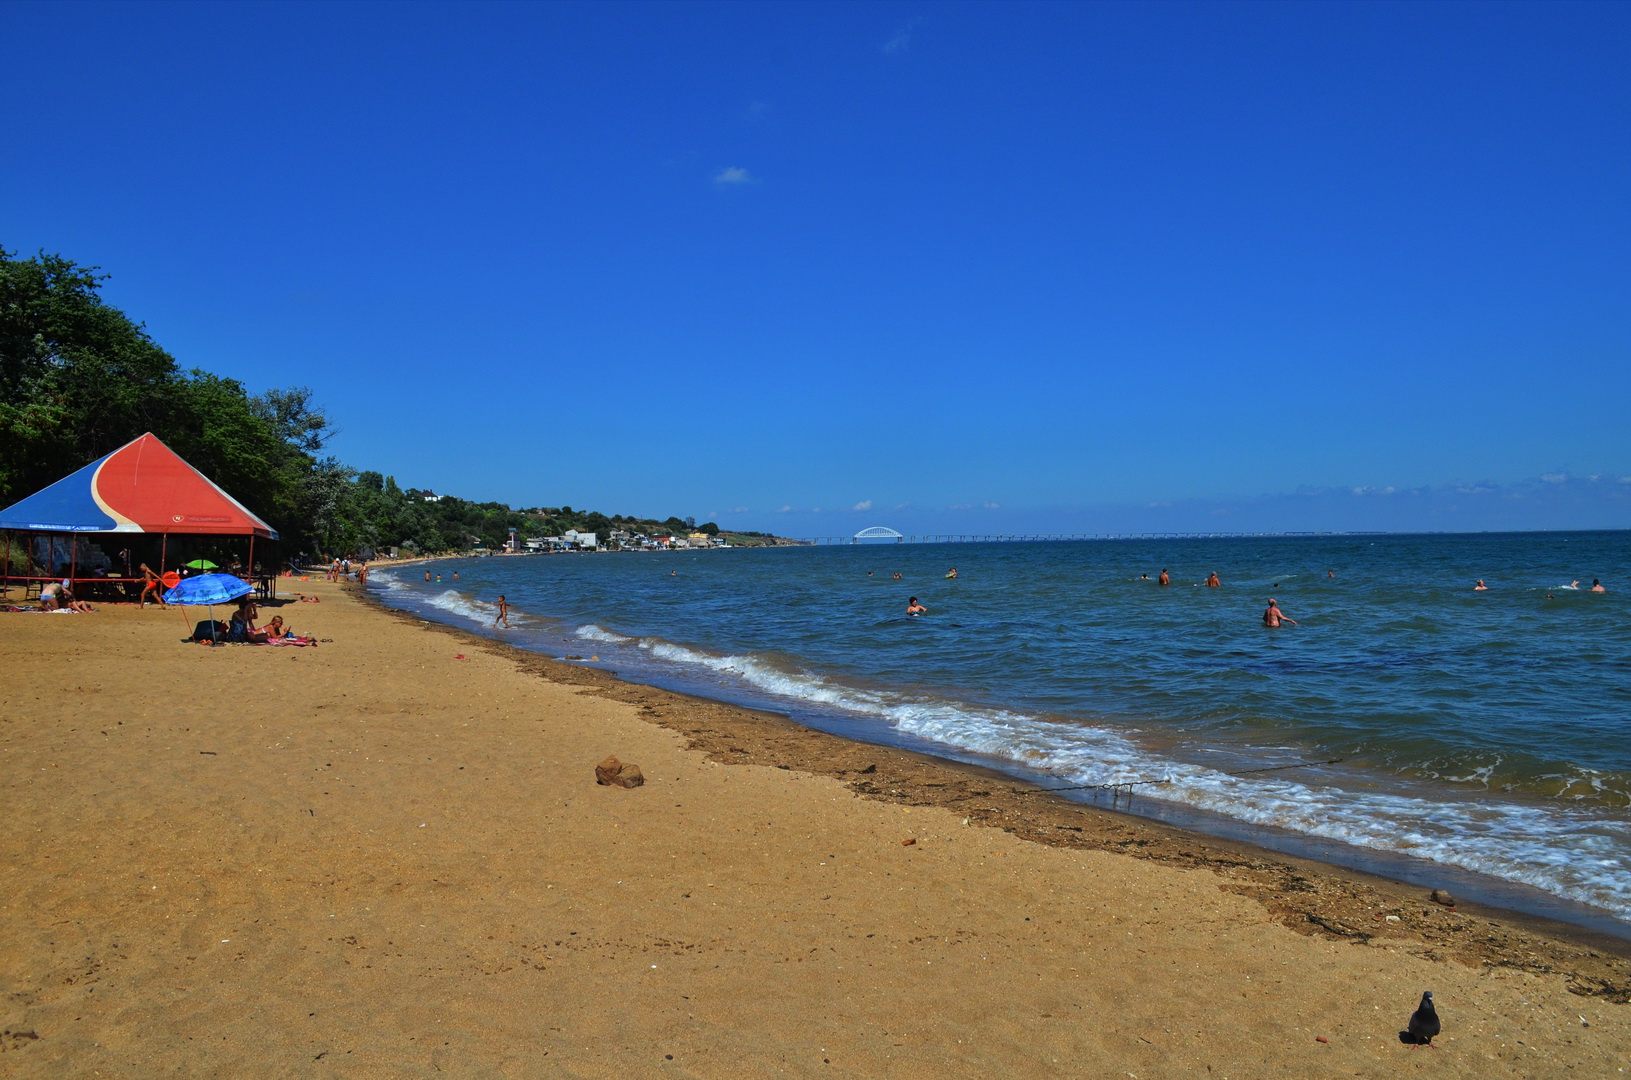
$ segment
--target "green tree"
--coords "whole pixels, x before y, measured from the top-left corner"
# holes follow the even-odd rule
[[[151,430],[158,430],[171,410],[168,399],[177,376],[175,360],[150,340],[145,329],[102,301],[97,292],[106,276],[53,254],[20,261],[0,247],[0,506],[26,495]]]

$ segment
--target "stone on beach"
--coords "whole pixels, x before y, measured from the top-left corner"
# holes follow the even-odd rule
[[[609,756],[595,768],[597,784],[603,786],[619,786],[625,788],[633,788],[644,785],[644,777],[638,765],[622,763],[614,756]]]

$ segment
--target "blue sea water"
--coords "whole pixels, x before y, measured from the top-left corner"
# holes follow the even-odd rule
[[[430,565],[445,581],[425,583],[422,567],[379,570],[371,582],[386,603],[473,629],[490,624],[499,593],[514,607],[509,641],[553,655],[580,655],[627,677],[781,711],[832,731],[992,765],[1055,786],[1137,785],[1133,808],[1187,823],[1234,823],[1328,847],[1339,845],[1458,869],[1580,903],[1631,929],[1631,532],[1602,532],[848,546],[466,559]],[[1269,631],[1260,616],[1271,594],[1299,625]],[[925,617],[904,616],[910,595],[929,609]],[[1215,570],[1221,588],[1199,585]],[[1610,591],[1589,592],[1594,576]],[[1165,567],[1174,584],[1154,582]]]

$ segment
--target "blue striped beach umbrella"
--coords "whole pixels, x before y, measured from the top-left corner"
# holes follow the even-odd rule
[[[184,579],[164,594],[166,603],[190,606],[202,606],[230,602],[253,591],[252,587],[245,581],[233,575],[216,573],[200,575]]]

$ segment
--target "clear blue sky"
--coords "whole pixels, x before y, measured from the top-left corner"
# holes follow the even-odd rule
[[[880,523],[906,530],[1631,526],[1631,4],[909,4],[7,4],[0,7],[0,246],[60,253],[113,274],[105,293],[182,361],[263,388],[306,383],[342,429],[332,448],[347,463],[462,497],[699,519],[796,535],[839,534]]]

